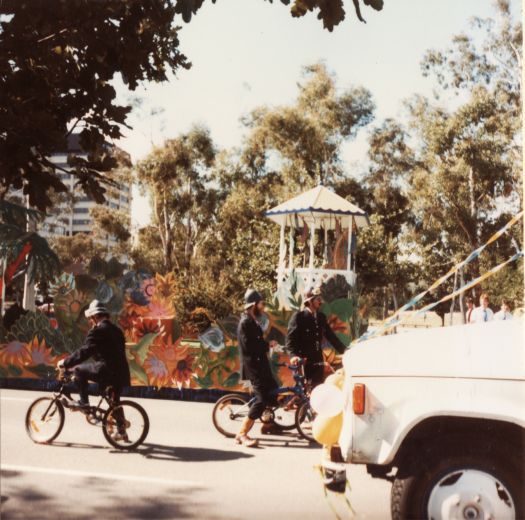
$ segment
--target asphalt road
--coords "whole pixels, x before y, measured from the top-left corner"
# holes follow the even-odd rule
[[[320,461],[321,451],[292,434],[284,436],[260,436],[258,424],[252,432],[262,440],[258,449],[239,447],[216,431],[211,422],[212,404],[175,401],[137,399],[147,411],[151,422],[150,432],[143,446],[134,452],[121,452],[108,445],[99,427],[89,425],[80,413],[66,413],[65,428],[52,445],[35,445],[25,433],[24,419],[27,408],[33,399],[45,394],[39,392],[2,390],[0,394],[1,420],[1,481],[2,519],[179,519],[277,520],[284,519],[335,519],[334,508],[341,518],[376,519],[389,519],[389,483],[369,477],[362,466],[352,467],[348,475],[352,488],[349,498],[355,514],[338,495],[325,498],[319,474],[315,467]]]

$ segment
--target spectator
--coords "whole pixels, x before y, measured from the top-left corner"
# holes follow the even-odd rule
[[[494,315],[493,311],[489,308],[489,297],[488,293],[482,293],[480,297],[480,306],[474,309],[471,315],[471,323],[479,323],[491,321],[494,319]]]
[[[501,307],[499,311],[494,315],[494,319],[497,320],[510,320],[512,319],[512,315],[510,311],[510,307],[509,302],[507,299],[502,299]]]
[[[472,314],[474,310],[474,299],[471,297],[467,297],[466,300],[467,307],[466,316],[466,322],[467,324],[472,322]]]

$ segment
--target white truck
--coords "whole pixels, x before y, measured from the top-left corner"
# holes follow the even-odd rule
[[[524,320],[520,318],[512,320],[421,330],[380,337],[363,342],[350,349],[344,356],[344,398],[343,421],[338,445],[324,452],[331,454],[323,462],[326,486],[335,491],[344,491],[346,463],[365,464],[370,475],[392,481],[391,514],[393,519],[449,519],[496,520],[525,518],[525,359]]]

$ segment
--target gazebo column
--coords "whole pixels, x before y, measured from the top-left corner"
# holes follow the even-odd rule
[[[280,230],[280,241],[279,252],[278,275],[278,286],[280,286],[283,281],[285,265],[286,246],[285,241],[285,222],[282,222]]]
[[[352,230],[352,218],[350,215],[348,218],[348,236],[347,245],[348,243],[347,252],[347,270],[350,271],[351,269],[351,261],[352,241],[353,237]]]
[[[307,289],[313,285],[314,269],[314,255],[315,233],[315,223],[313,220],[310,227],[310,247],[309,270],[309,286]]]
[[[289,240],[289,268],[290,270],[294,268],[293,262],[294,242],[294,228],[292,224],[290,225]]]

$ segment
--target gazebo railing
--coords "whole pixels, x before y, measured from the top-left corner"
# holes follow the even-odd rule
[[[278,269],[277,274],[278,277],[277,282],[278,288],[289,285],[290,277],[295,274],[298,284],[297,290],[303,291],[311,287],[319,286],[331,278],[341,274],[346,280],[350,286],[354,286],[356,281],[356,273],[351,270],[312,268],[314,269],[309,268],[284,268]]]

